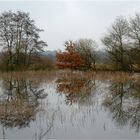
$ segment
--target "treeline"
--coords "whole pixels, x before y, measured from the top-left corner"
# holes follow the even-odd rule
[[[82,70],[94,68],[95,70],[96,57],[95,50],[94,50],[97,45],[94,40],[88,39],[79,39],[78,41],[74,41],[70,40],[71,41],[66,41],[64,45],[65,47],[65,51],[63,52],[59,51],[56,56],[57,60],[57,64],[58,68],[64,69],[62,68],[79,69],[84,69]]]
[[[30,18],[29,13],[19,11],[15,12],[10,11],[6,12],[3,12],[0,16],[0,52],[1,50],[0,57],[0,70],[6,71],[17,70],[33,70],[59,68],[63,69],[65,68],[85,70],[93,69],[94,70],[109,70],[136,71],[140,71],[140,15],[137,14],[132,18],[127,19],[123,17],[118,17],[110,27],[104,36],[101,40],[105,47],[106,52],[108,57],[103,61],[99,63],[99,58],[96,51],[97,46],[96,42],[91,39],[80,39],[75,41],[69,40],[64,43],[65,51],[57,51],[56,58],[56,64],[44,55],[40,53],[46,51],[47,43],[41,39],[39,34],[44,30],[38,28],[35,24],[34,20]]]
[[[95,50],[96,46],[91,39],[81,39],[77,41],[67,41],[65,44],[66,48],[64,52],[59,52],[57,55],[57,59],[58,63],[57,64],[59,68],[66,68],[64,67],[75,69],[79,68],[82,69],[89,69],[104,70],[135,71],[140,71],[140,15],[136,13],[135,17],[128,19],[130,20],[123,18],[125,17],[118,17],[108,30],[104,37],[101,40],[105,47],[108,54],[108,59],[107,57],[106,63],[99,63],[101,64],[96,63],[97,61],[96,52]]]
[[[125,17],[120,17],[116,19],[116,21],[112,24],[104,38],[103,37],[102,41],[106,47],[109,54],[110,59],[109,59],[111,63],[112,63],[116,70],[132,71],[136,70],[134,71],[140,70],[140,14],[135,14],[135,17],[128,19],[123,18]]]
[[[1,49],[0,60],[0,69],[4,71],[15,70],[20,70],[30,68],[34,68],[35,65],[40,64],[40,62],[45,65],[45,64],[49,63],[49,60],[47,58],[43,58],[39,57],[38,53],[44,50],[47,45],[46,42],[42,41],[40,38],[39,33],[43,31],[43,30],[36,27],[34,20],[31,19],[29,15],[29,13],[18,11],[15,13],[11,11],[7,11],[9,12],[5,12],[0,15],[0,45]]]

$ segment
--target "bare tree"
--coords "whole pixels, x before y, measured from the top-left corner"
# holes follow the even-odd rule
[[[4,51],[8,51],[9,58],[8,61],[8,66],[19,65],[23,63],[22,61],[24,60],[24,65],[29,64],[30,62],[31,55],[39,51],[43,51],[43,48],[47,46],[46,42],[40,40],[39,32],[44,31],[40,29],[35,26],[35,21],[30,18],[29,13],[18,11],[15,13],[11,11],[7,11],[9,12],[5,12],[0,15],[0,41],[1,45],[4,50]],[[28,60],[27,58],[28,56]]]
[[[128,37],[129,35],[131,45],[131,49],[130,54],[132,58],[133,55],[133,63],[135,64],[139,64],[140,66],[140,58],[139,60],[140,56],[140,14],[136,14],[134,18],[130,18],[129,27],[129,32]]]
[[[5,12],[1,14],[0,19],[0,43],[1,47],[5,49],[8,53],[7,59],[8,57],[7,65],[12,65],[12,55],[13,47],[15,44],[14,40],[15,38],[15,23],[13,22],[14,16],[14,15],[10,10],[9,12]]]
[[[128,24],[127,20],[122,17],[117,18],[116,20],[109,30],[107,35],[102,39],[103,44],[106,46],[107,46],[107,50],[109,54],[111,60],[118,70],[127,70],[129,68],[129,64],[127,63],[129,62],[128,57],[126,51],[128,47],[128,35],[127,37],[128,33]]]
[[[96,58],[95,49],[97,46],[97,44],[91,39],[79,39],[76,43],[77,46],[76,47],[77,52],[80,54],[82,59],[84,60],[86,68],[91,69],[89,68],[93,68],[95,69]]]

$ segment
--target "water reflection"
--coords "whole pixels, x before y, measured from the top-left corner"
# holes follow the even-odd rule
[[[1,81],[0,106],[0,126],[1,130],[0,135],[6,135],[6,138],[21,138],[36,139],[57,138],[62,139],[83,138],[87,139],[96,138],[139,138],[140,134],[134,132],[140,132],[140,80],[139,75],[132,75],[121,73],[107,73],[73,72],[74,73],[66,72],[60,72],[56,73],[50,78],[49,74],[45,77],[43,74],[42,78],[36,77],[27,77],[21,76],[17,77],[13,76],[3,77]]]
[[[108,95],[106,97],[103,103],[104,107],[110,111],[112,118],[117,124],[119,126],[124,126],[130,124],[130,127],[134,128],[137,131],[135,132],[139,132],[140,130],[140,86],[139,81],[136,80],[132,78],[131,80],[127,81],[123,82],[125,81],[120,82],[112,81],[110,84],[110,91]]]
[[[0,96],[0,123],[5,127],[16,127],[21,128],[29,125],[30,122],[35,119],[35,116],[38,110],[39,103],[39,99],[42,99],[46,97],[48,95],[44,93],[44,89],[39,89],[39,87],[29,80],[26,79],[22,77],[23,78],[19,78],[15,79],[15,78],[11,76],[10,78],[3,79],[3,92]]]
[[[66,103],[67,104],[71,105],[73,103],[78,102],[82,104],[82,103],[87,102],[91,102],[87,99],[91,99],[90,97],[92,92],[94,91],[95,85],[95,76],[94,78],[92,74],[91,77],[87,76],[88,75],[83,75],[79,73],[72,73],[74,74],[69,74],[66,76],[62,76],[62,75],[56,80],[57,86],[57,92],[61,94],[65,94],[66,100],[65,99]]]

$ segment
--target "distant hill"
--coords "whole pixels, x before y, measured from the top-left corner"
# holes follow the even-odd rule
[[[40,56],[44,56],[48,58],[54,63],[56,63],[56,55],[57,51],[45,51],[47,52],[42,52],[41,51]]]
[[[96,51],[97,63],[106,63],[108,59],[108,56],[109,58],[108,52],[104,51]]]

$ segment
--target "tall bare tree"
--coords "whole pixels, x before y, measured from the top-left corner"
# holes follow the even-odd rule
[[[0,44],[2,48],[0,49],[4,48],[4,51],[5,49],[8,53],[7,60],[7,65],[12,65],[12,52],[15,44],[14,39],[15,41],[15,24],[13,20],[14,20],[14,15],[10,10],[9,12],[5,12],[1,14],[0,19]]]
[[[40,39],[39,33],[44,30],[39,29],[35,24],[34,20],[31,19],[29,15],[29,13],[27,13],[19,11],[15,12],[10,11],[6,12],[5,12],[0,15],[0,42],[3,49],[8,52],[8,58],[9,56],[8,63],[8,67],[9,65],[12,66],[17,65],[17,66],[23,63],[26,65],[30,63],[30,59],[32,54],[37,52],[39,51],[43,51],[44,47],[48,46],[47,45],[46,42],[45,42],[41,40]]]
[[[128,47],[128,42],[127,38],[128,40],[127,34],[128,36],[128,24],[127,20],[122,17],[118,17],[114,23],[112,25],[108,31],[108,34],[106,35],[105,36],[102,40],[103,43],[106,47],[107,45],[107,50],[109,54],[111,60],[115,66],[118,70],[127,70],[129,67],[128,61],[129,63],[128,57],[126,51]]]
[[[130,18],[129,27],[129,32],[128,37],[129,35],[131,45],[131,49],[129,54],[131,55],[131,58],[133,58],[133,63],[135,64],[139,64],[140,66],[140,14],[136,13],[134,18]]]

